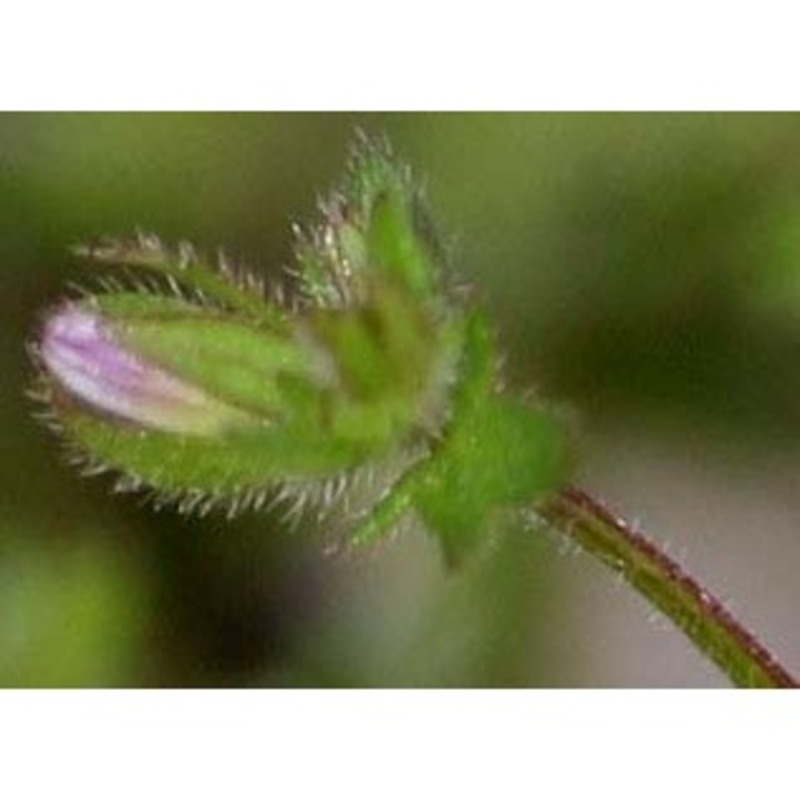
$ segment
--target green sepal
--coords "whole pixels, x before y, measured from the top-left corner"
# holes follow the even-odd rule
[[[468,316],[459,380],[453,395],[450,420],[438,445],[413,486],[414,504],[429,527],[438,536],[448,562],[457,562],[479,541],[486,529],[492,513],[501,508],[530,503],[562,482],[568,468],[568,454],[562,425],[552,414],[516,398],[499,393],[497,386],[497,358],[492,334],[483,315],[475,312]]]
[[[562,429],[551,416],[512,398],[496,396],[486,397],[486,402],[473,413],[458,420],[448,433],[440,452],[434,455],[422,479],[415,484],[413,497],[415,505],[428,526],[439,539],[448,562],[456,563],[477,543],[488,528],[491,514],[498,510],[533,503],[546,492],[557,487],[563,479],[567,463]]]
[[[75,254],[96,265],[112,265],[147,270],[163,275],[174,286],[181,286],[196,292],[230,311],[243,314],[255,321],[268,326],[280,327],[286,318],[285,310],[270,302],[254,287],[248,287],[237,281],[221,257],[221,264],[213,266],[200,259],[190,245],[183,243],[176,252],[170,252],[157,237],[140,235],[127,241],[110,239],[88,246],[73,247]]]
[[[367,454],[363,445],[309,434],[303,426],[241,428],[213,438],[173,434],[122,425],[90,414],[78,407],[61,408],[60,424],[92,461],[130,477],[131,486],[150,486],[160,493],[180,495],[190,490],[223,497],[260,489],[281,482],[322,480],[361,463]]]
[[[257,325],[251,320],[214,309],[195,306],[184,301],[156,296],[123,293],[102,296],[98,303],[121,345],[145,360],[206,391],[211,395],[259,419],[277,421],[285,416],[284,384],[293,376],[311,382],[313,375],[312,357],[293,337],[292,328],[285,321],[278,330]]]
[[[323,304],[340,305],[342,297],[361,299],[376,279],[385,279],[407,292],[418,301],[439,305],[443,301],[438,289],[441,254],[421,193],[413,181],[409,169],[396,161],[386,145],[361,139],[354,150],[343,185],[322,204],[326,220],[323,227],[300,240],[296,249],[300,275],[307,295]]]
[[[440,543],[446,560],[451,565],[459,563],[484,537],[495,514],[504,509],[528,506],[562,483],[570,467],[571,460],[562,423],[555,415],[530,403],[500,393],[497,389],[496,354],[490,329],[480,313],[470,313],[466,319],[457,381],[451,392],[449,418],[442,431],[429,444],[430,452],[407,469],[375,507],[353,530],[353,539],[358,545],[373,542],[388,532],[408,513],[415,511]]]

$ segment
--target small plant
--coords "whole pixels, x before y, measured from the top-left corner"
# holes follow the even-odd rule
[[[119,489],[149,492],[157,506],[170,502],[189,514],[221,509],[231,516],[246,508],[282,502],[292,515],[312,506],[320,513],[337,509],[345,515],[349,541],[358,546],[377,540],[413,515],[439,540],[448,562],[457,563],[481,540],[499,514],[517,515],[521,524],[552,525],[620,573],[680,627],[739,686],[795,686],[793,679],[727,611],[657,548],[568,481],[572,458],[567,429],[559,415],[543,404],[504,391],[491,327],[471,295],[457,284],[411,172],[396,163],[386,145],[359,138],[342,184],[323,204],[321,225],[296,231],[296,264],[282,287],[268,292],[250,276],[238,274],[221,259],[212,266],[185,244],[171,252],[154,237],[140,235],[128,241],[104,241],[77,250],[89,263],[118,269],[103,291],[65,301],[47,313],[32,351],[39,367],[35,395],[45,403],[48,420],[62,433],[74,460],[88,473],[114,472]]]

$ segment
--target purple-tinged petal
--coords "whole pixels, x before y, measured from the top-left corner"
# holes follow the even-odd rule
[[[46,320],[40,344],[41,360],[46,370],[62,388],[90,409],[125,419],[143,426],[180,434],[211,435],[242,419],[244,415],[239,411],[215,399],[202,390],[185,382],[123,348],[116,340],[111,329],[100,314],[70,303],[58,309]]]

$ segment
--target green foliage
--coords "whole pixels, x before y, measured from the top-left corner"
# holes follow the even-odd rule
[[[344,483],[355,471],[395,464],[405,465],[354,528],[354,541],[368,541],[392,528],[406,512],[416,511],[453,561],[480,539],[494,510],[532,502],[563,480],[567,458],[560,424],[548,411],[499,392],[495,345],[481,312],[454,302],[444,284],[440,252],[420,196],[407,169],[397,166],[385,146],[361,141],[354,152],[344,185],[323,204],[323,225],[298,234],[295,297],[289,302],[263,294],[255,281],[206,264],[186,245],[173,255],[150,237],[80,249],[91,261],[161,274],[165,292],[126,286],[55,309],[39,343],[43,385],[59,424],[95,470],[107,467],[122,473],[125,488],[149,487],[163,500],[175,500],[186,510],[223,505],[234,511],[276,495],[304,499],[321,486]]]
[[[0,532],[0,550],[3,556],[0,572],[0,684],[4,687],[100,687],[126,685],[136,680],[137,656],[146,637],[147,598],[137,561],[118,552],[100,536],[89,536],[76,546],[74,541],[64,540],[45,546],[35,524],[24,529],[24,544],[14,549],[7,547],[14,525],[5,524]]]

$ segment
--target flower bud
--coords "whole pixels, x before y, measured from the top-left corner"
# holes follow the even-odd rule
[[[470,334],[478,317],[451,298],[442,266],[444,258],[409,172],[395,164],[385,147],[362,141],[354,154],[344,185],[323,204],[323,224],[298,233],[292,300],[260,290],[259,282],[230,270],[223,261],[217,269],[185,245],[172,252],[156,238],[142,235],[126,241],[105,240],[77,251],[96,265],[129,267],[132,279],[83,300],[64,303],[47,315],[36,346],[42,396],[50,403],[48,416],[62,430],[78,462],[88,463],[89,472],[116,471],[121,489],[149,488],[158,503],[175,501],[184,511],[225,505],[231,514],[246,506],[258,506],[271,496],[301,498],[316,494],[327,502],[355,475],[403,476],[394,511],[414,508],[441,537],[448,552],[455,552],[466,528],[487,518],[487,508],[516,503],[551,480],[558,438],[533,410],[499,402],[495,397],[495,353],[490,337]],[[487,463],[509,462],[499,481]],[[156,284],[138,282],[140,272],[156,273]],[[375,497],[385,495],[389,483],[374,488]]]
[[[60,305],[46,317],[37,346],[41,382],[53,416],[79,462],[88,462],[90,473],[110,469],[124,475],[123,487],[149,487],[185,508],[211,503],[233,508],[258,504],[275,483],[304,486],[333,480],[376,459],[393,458],[418,440],[421,430],[439,418],[455,351],[454,330],[445,325],[446,338],[437,338],[426,315],[416,310],[413,299],[382,281],[372,287],[363,307],[339,310],[314,308],[283,316],[278,306],[268,322],[233,311],[164,295],[127,291],[111,292]]]

